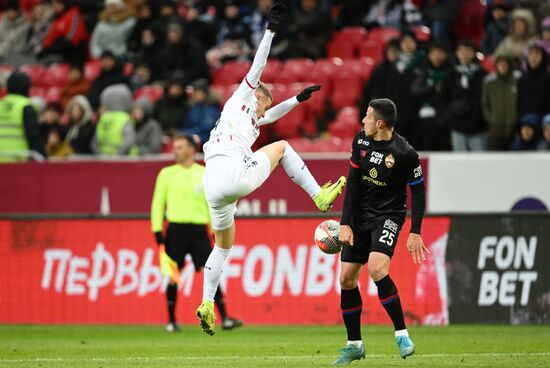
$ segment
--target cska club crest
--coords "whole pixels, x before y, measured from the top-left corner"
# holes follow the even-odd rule
[[[395,162],[395,160],[392,154],[390,154],[385,157],[384,161],[387,168],[392,168],[394,166]]]

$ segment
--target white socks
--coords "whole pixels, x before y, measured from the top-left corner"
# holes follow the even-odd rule
[[[209,301],[213,302],[216,291],[220,282],[223,267],[226,259],[230,253],[230,249],[223,249],[215,245],[204,267],[203,299]]]
[[[353,345],[358,348],[361,348],[359,347],[363,346],[363,342],[362,340],[354,341],[349,341],[348,339],[347,344],[348,345]]]
[[[395,333],[395,337],[403,336],[407,336],[408,337],[409,335],[407,329],[403,329],[405,330],[396,330]]]
[[[320,190],[320,187],[311,174],[304,162],[291,146],[287,143],[281,163],[285,170],[288,176],[313,198]]]

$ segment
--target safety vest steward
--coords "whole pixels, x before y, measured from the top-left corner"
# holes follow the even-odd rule
[[[124,138],[123,133],[124,127],[131,119],[128,113],[120,111],[110,111],[102,114],[96,127],[97,141],[100,154],[109,155],[117,155],[120,148],[123,143]],[[137,147],[133,146],[128,154],[133,155],[137,155]]]
[[[21,95],[9,94],[0,100],[0,162],[10,162],[17,161],[22,159],[26,160],[30,152],[29,145],[25,135],[24,118],[24,108],[32,103],[30,99]]]

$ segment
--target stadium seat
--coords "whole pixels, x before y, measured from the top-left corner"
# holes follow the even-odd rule
[[[284,139],[300,135],[301,130],[306,118],[306,108],[304,104],[300,104],[287,114],[274,125],[274,133],[280,138]]]
[[[429,27],[425,26],[418,26],[413,28],[416,37],[419,42],[424,43],[428,43],[431,39],[431,31]]]
[[[84,72],[85,78],[89,81],[91,81],[95,80],[100,73],[101,70],[100,61],[98,60],[87,61],[84,67]]]
[[[68,80],[69,71],[70,67],[68,64],[62,64],[54,63],[49,66],[46,71],[41,81],[40,85],[41,85],[47,88],[50,87],[60,87],[66,84]]]
[[[40,97],[46,100],[46,92],[47,92],[45,88],[38,86],[33,86],[30,88],[29,95],[31,97]]]
[[[333,37],[327,46],[327,56],[330,57],[351,58],[355,58],[358,53],[358,46],[350,42],[343,42],[341,38]]]
[[[164,93],[164,89],[162,86],[158,85],[147,85],[149,86],[144,86],[140,88],[135,92],[134,96],[134,100],[136,100],[143,96],[148,96],[150,100],[154,103],[157,101],[162,97]]]
[[[288,142],[293,149],[297,152],[301,153],[314,151],[315,149],[314,141],[310,139],[303,137],[293,137],[288,139]]]
[[[355,106],[361,94],[362,84],[360,79],[352,72],[342,72],[339,76],[339,78],[334,79],[334,85],[331,96],[331,103],[333,107],[338,110],[348,106]]]
[[[30,77],[31,81],[31,83],[35,86],[42,86],[42,82],[46,69],[43,65],[37,64],[24,64],[26,65],[21,65],[19,68],[20,71],[26,74]]]
[[[261,80],[262,82],[269,83],[273,83],[276,79],[277,75],[281,72],[283,64],[280,60],[274,59],[269,59],[262,73]]]
[[[134,70],[134,65],[131,63],[125,63],[124,65],[123,72],[125,76],[131,76]]]
[[[379,43],[383,47],[386,43],[392,39],[400,37],[400,30],[397,28],[393,28],[387,27],[389,28],[375,28],[368,32],[367,36],[367,40]]]
[[[273,104],[277,104],[283,101],[287,98],[287,86],[284,84],[275,83],[277,84],[271,84],[269,85],[271,93],[272,93],[273,100]]]
[[[362,57],[364,58],[350,59],[344,60],[343,69],[347,71],[356,74],[360,78],[363,83],[369,79],[373,69],[375,66],[375,62],[372,58],[368,57]]]
[[[314,65],[313,60],[306,58],[298,58],[294,59],[291,59],[285,62],[283,68],[282,72],[292,77],[294,82],[300,82],[304,81],[308,74],[312,69]]]
[[[329,132],[332,136],[336,137],[345,138],[354,137],[360,129],[359,110],[357,107],[347,107],[340,110],[336,117],[336,120],[329,125]]]
[[[59,101],[60,95],[61,95],[61,91],[60,87],[54,86],[52,86],[46,90],[45,97],[46,101],[49,102],[55,102]]]
[[[220,85],[227,86],[240,83],[250,68],[251,63],[247,61],[234,61],[225,63],[219,70],[214,72],[213,77],[213,83]]]
[[[331,79],[338,77],[338,75],[343,69],[344,64],[344,60],[335,56],[334,58],[319,59],[315,61],[312,71],[314,73],[318,73]]]
[[[363,57],[367,57],[373,59],[375,64],[378,63],[384,59],[384,50],[385,44],[381,41],[374,41],[368,40],[363,43],[359,48],[359,56],[363,58]]]

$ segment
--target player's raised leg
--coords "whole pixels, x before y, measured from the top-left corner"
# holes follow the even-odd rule
[[[415,348],[406,328],[403,312],[397,288],[395,284],[389,275],[390,257],[384,253],[376,252],[371,252],[369,256],[368,265],[369,272],[372,279],[375,283],[378,289],[378,294],[380,302],[393,322],[395,333],[396,342],[400,350],[400,354],[403,359],[414,354]]]
[[[329,182],[320,187],[315,179],[312,175],[304,162],[287,141],[281,140],[263,147],[260,150],[266,153],[270,161],[270,172],[272,172],[280,163],[289,177],[303,189],[313,200],[318,208],[323,212],[329,211],[334,201],[341,192],[346,182],[346,178],[342,175],[333,185]]]
[[[341,296],[341,310],[347,333],[347,344],[341,351],[341,355],[331,365],[349,365],[353,360],[357,360],[365,358],[366,350],[361,337],[361,324],[362,300],[358,285],[359,276],[363,265],[359,263],[341,262],[342,267],[340,276]]]

